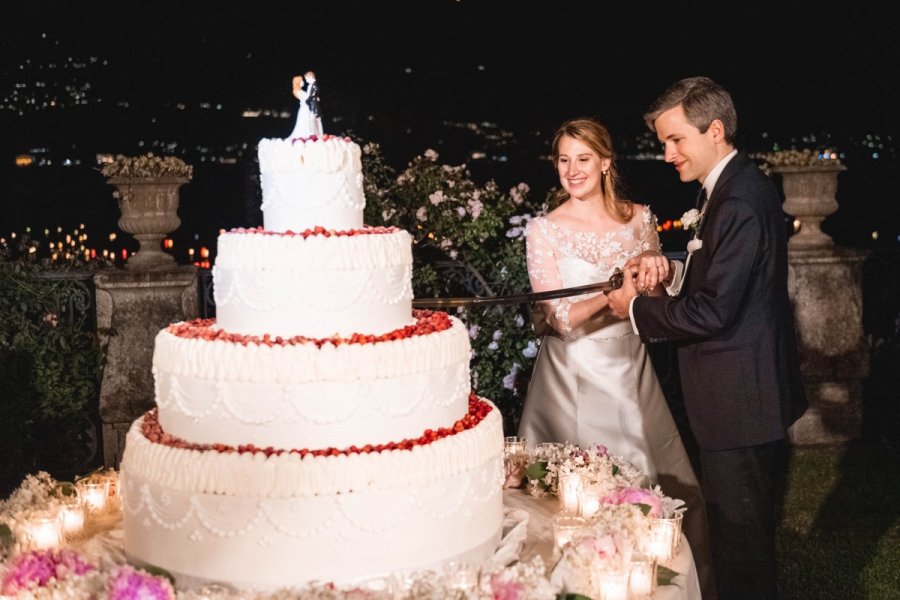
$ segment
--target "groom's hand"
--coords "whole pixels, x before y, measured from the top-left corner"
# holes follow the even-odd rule
[[[638,293],[635,284],[636,277],[638,276],[638,267],[625,267],[624,272],[623,282],[621,287],[607,293],[608,300],[610,309],[615,316],[621,319],[630,319],[629,308],[631,301]]]
[[[638,292],[643,293],[649,292],[661,283],[665,284],[669,282],[670,270],[670,262],[666,257],[657,252],[651,251],[646,251],[632,258],[625,263],[625,269],[634,268],[638,269],[635,284]]]

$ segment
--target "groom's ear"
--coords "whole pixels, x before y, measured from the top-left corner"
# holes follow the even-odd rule
[[[721,143],[725,142],[725,128],[723,122],[719,119],[714,119],[711,123],[708,130],[712,132],[714,143]]]

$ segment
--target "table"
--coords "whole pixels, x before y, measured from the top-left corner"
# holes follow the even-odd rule
[[[527,491],[520,489],[508,488],[503,491],[504,506],[509,510],[521,510],[527,512],[529,516],[527,523],[527,535],[521,548],[521,555],[523,559],[539,554],[547,565],[553,565],[553,542],[552,520],[558,513],[558,501],[554,498],[541,498],[530,495]],[[688,541],[682,536],[678,554],[666,566],[680,574],[673,581],[671,585],[659,586],[653,597],[654,600],[701,600],[698,576]]]

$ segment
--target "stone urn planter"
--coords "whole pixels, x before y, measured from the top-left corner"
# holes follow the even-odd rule
[[[117,189],[116,195],[121,215],[117,223],[122,230],[131,234],[137,239],[140,245],[139,250],[125,261],[126,270],[152,270],[168,268],[176,265],[175,258],[162,250],[161,243],[165,236],[179,227],[181,222],[177,212],[179,205],[179,188],[190,180],[186,177],[168,176],[158,177],[111,177],[106,181]]]
[[[177,265],[175,259],[161,249],[161,242],[165,236],[179,227],[181,223],[178,213],[180,187],[191,180],[194,168],[175,156],[157,156],[151,152],[140,156],[116,155],[114,159],[101,167],[100,172],[116,190],[113,195],[117,199],[120,210],[119,227],[124,231],[132,234],[140,244],[138,252],[126,260],[125,269],[133,271],[165,270]]]
[[[773,167],[773,172],[781,175],[784,197],[783,208],[786,213],[796,218],[799,222],[799,230],[789,238],[788,245],[790,250],[803,250],[834,246],[833,239],[821,230],[822,221],[839,209],[836,194],[838,186],[838,175],[848,168],[841,164],[828,163],[819,165],[782,165]]]

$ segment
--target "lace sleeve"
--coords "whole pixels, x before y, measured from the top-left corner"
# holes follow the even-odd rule
[[[641,208],[642,212],[640,235],[641,252],[649,250],[656,252],[661,253],[661,245],[657,229],[658,221],[657,216],[651,211],[650,206],[646,205]]]
[[[550,230],[545,219],[541,218],[535,218],[527,224],[525,232],[527,268],[532,291],[539,292],[561,289],[563,285],[556,264],[556,253]],[[555,330],[566,333],[572,330],[569,320],[569,310],[571,306],[571,300],[566,298],[544,301],[540,303],[546,322]]]

